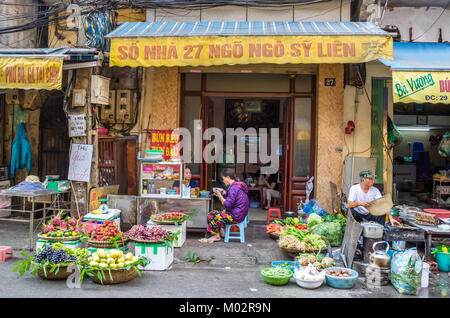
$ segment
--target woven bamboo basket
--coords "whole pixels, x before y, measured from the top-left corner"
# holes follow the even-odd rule
[[[141,240],[130,238],[130,240],[137,243],[146,244],[163,244],[166,242],[162,240],[156,241]]]
[[[47,275],[46,277],[44,270],[40,268],[37,272],[38,276],[43,279],[48,280],[63,280],[70,276],[73,272],[74,271],[68,271],[68,267],[75,264],[74,262],[73,264],[62,266],[60,266],[59,272],[55,274],[56,270],[56,268],[54,272],[50,273],[50,271],[52,267],[51,265],[46,266],[46,269]],[[33,265],[39,265],[33,262],[32,262]]]
[[[113,242],[105,241],[99,241],[89,240],[87,241],[88,247],[105,248],[116,248],[116,247]],[[116,241],[118,246],[118,247],[122,247],[126,245],[129,241],[129,237],[125,239]]]
[[[40,233],[36,236],[40,239],[50,241],[64,242],[65,241],[76,241],[81,239],[81,237],[80,235],[67,237],[55,237],[43,236],[42,233]]]
[[[133,268],[128,269],[130,270],[123,269],[111,270],[111,278],[108,270],[103,270],[105,277],[102,276],[103,281],[103,285],[107,285],[124,283],[132,280],[136,278],[137,274],[136,270]],[[95,270],[91,272],[94,276],[91,277],[94,282],[98,284],[102,284],[102,283],[98,278],[98,274],[99,270]],[[111,279],[112,276],[112,281]]]

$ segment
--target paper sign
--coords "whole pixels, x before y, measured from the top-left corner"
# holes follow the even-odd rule
[[[151,130],[151,135],[150,150],[164,150],[163,157],[165,161],[168,161],[180,157],[180,153],[179,148],[177,145],[179,141],[179,135],[172,130]]]
[[[84,114],[80,114],[78,115],[70,115],[68,116],[69,124],[69,137],[73,137],[86,136],[86,115]]]
[[[89,182],[90,180],[91,167],[93,154],[93,145],[85,144],[72,144],[71,146],[69,167],[68,180],[85,182]]]

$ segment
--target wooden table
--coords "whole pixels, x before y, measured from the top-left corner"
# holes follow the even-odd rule
[[[263,187],[261,186],[257,186],[253,187],[248,187],[248,192],[253,191],[259,191],[260,195],[261,208],[265,207],[264,206],[263,191]]]

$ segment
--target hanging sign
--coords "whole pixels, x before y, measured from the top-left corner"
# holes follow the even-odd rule
[[[364,36],[352,35],[350,36],[213,36],[189,37],[155,37],[133,38],[112,38],[110,56],[110,66],[148,67],[153,66],[201,66],[247,64],[270,63],[276,64],[301,63],[363,63],[381,58],[393,60],[393,41],[391,36]]]
[[[56,89],[61,90],[62,78],[62,74],[63,58],[16,58],[2,57],[0,60],[0,88],[11,89],[44,89],[51,90]]]
[[[450,72],[429,72],[423,71],[419,72],[413,71],[392,71],[393,87],[393,94],[394,102],[411,103],[429,103],[438,104],[436,103],[450,104]]]
[[[84,114],[80,114],[78,115],[69,115],[68,117],[69,125],[69,137],[75,137],[86,136],[86,115]]]
[[[91,167],[93,154],[93,145],[85,144],[76,144],[72,143],[70,153],[69,169],[68,176],[68,180],[84,182],[90,182]]]
[[[180,153],[179,148],[177,145],[179,142],[179,135],[172,130],[157,130],[153,129],[151,131],[150,150],[163,150],[163,159],[166,161],[176,158],[180,158]]]

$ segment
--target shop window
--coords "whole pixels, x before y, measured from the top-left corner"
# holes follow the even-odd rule
[[[201,91],[201,74],[197,73],[185,73],[185,90],[188,91]]]
[[[266,93],[270,92],[277,93],[289,93],[289,79],[287,75],[281,74],[222,74],[212,73],[207,75],[206,91],[215,92],[262,92]]]
[[[310,177],[310,160],[311,138],[311,98],[295,98],[295,118],[293,142],[294,144],[293,177]]]
[[[311,93],[312,91],[312,75],[304,75],[300,74],[296,76],[295,83],[295,92],[298,93]]]

